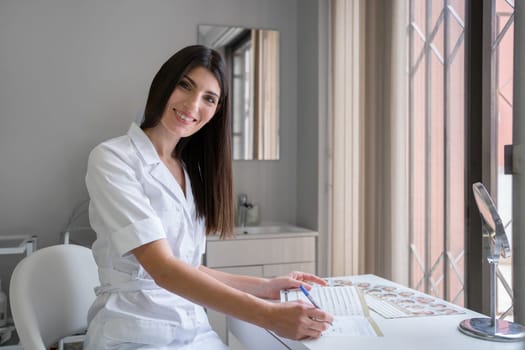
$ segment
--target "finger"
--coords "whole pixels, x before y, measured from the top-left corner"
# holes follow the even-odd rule
[[[309,326],[309,330],[315,332],[321,333],[321,334],[327,331],[331,325],[329,323],[317,321],[313,320],[311,325]]]
[[[289,271],[288,277],[293,278],[291,279],[296,279],[299,274],[299,272],[297,271],[291,271],[290,273]]]
[[[326,285],[328,284],[326,280],[315,275],[314,274],[297,271],[292,271],[288,276],[293,279],[295,279],[301,281],[305,281],[314,282],[321,285]]]
[[[316,339],[322,336],[323,331],[318,330],[314,329],[309,329],[307,336],[307,338]]]
[[[311,340],[319,338],[322,334],[322,332],[317,332],[313,330],[309,330],[311,331],[308,331],[303,334],[302,334],[296,338],[292,338],[292,339],[301,341],[304,340]]]
[[[295,279],[293,279],[289,277],[284,277],[286,278],[281,278],[278,283],[279,284],[276,284],[278,291],[282,290],[283,289],[290,289],[299,288],[302,283],[300,283],[302,282]]]
[[[333,315],[330,314],[322,310],[318,309],[314,308],[316,309],[310,309],[308,312],[309,317],[314,320],[320,322],[331,324],[332,324],[333,320]]]
[[[305,281],[313,282],[323,286],[326,286],[328,283],[323,279],[315,275],[307,273],[304,273],[302,277],[302,280]]]
[[[313,338],[317,338],[321,336],[328,328],[330,326],[326,323],[313,320],[308,324],[308,328],[306,331],[306,335],[307,333],[309,337]]]
[[[299,336],[298,337],[299,339],[314,338],[319,338],[326,329],[327,325],[324,323],[312,320],[313,319],[307,319],[309,320],[305,323],[304,323],[299,332]]]
[[[304,281],[306,275],[311,275],[311,274],[300,271],[293,271],[288,274],[288,277],[290,277],[290,278],[302,281]]]

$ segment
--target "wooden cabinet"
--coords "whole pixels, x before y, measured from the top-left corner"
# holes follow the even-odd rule
[[[316,248],[317,232],[295,228],[292,232],[237,235],[235,239],[225,240],[220,240],[216,237],[208,238],[204,264],[209,267],[230,273],[269,278],[284,275],[295,270],[312,273],[316,273]],[[228,334],[225,315],[209,310],[208,315],[212,326],[223,340],[228,344]]]

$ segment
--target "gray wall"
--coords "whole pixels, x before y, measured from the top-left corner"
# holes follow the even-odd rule
[[[298,79],[298,73],[316,72],[316,59],[297,57],[315,53],[317,36],[315,16],[316,0],[308,0],[306,9],[299,11],[299,0],[111,0],[72,1],[68,0],[1,0],[0,8],[0,235],[21,234],[38,234],[39,247],[57,244],[73,208],[87,196],[84,181],[86,159],[91,148],[105,139],[125,133],[131,122],[143,107],[151,79],[163,62],[176,50],[186,45],[195,43],[198,24],[228,24],[275,29],[281,32],[281,159],[277,161],[235,161],[234,166],[235,192],[246,192],[252,200],[260,204],[263,221],[298,223],[315,229],[317,210],[316,195],[317,139],[315,133],[317,108],[315,102],[317,73]],[[7,291],[9,275],[20,258],[0,256],[0,277],[3,281],[3,289]],[[312,38],[298,35],[298,28],[316,36]]]
[[[318,137],[319,127],[318,106],[319,82],[317,82],[319,65],[318,60],[318,0],[302,0],[298,10],[298,27],[302,37],[312,39],[308,40],[299,40],[298,55],[298,87],[300,87],[300,94],[297,99],[298,105],[297,135],[298,145],[298,171],[297,184],[298,202],[297,220],[299,225],[314,229],[318,228],[318,195],[317,191],[318,181]]]

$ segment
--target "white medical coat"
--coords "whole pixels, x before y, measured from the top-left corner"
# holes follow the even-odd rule
[[[203,220],[196,218],[196,210],[189,177],[186,172],[186,194],[182,189],[166,166],[162,162],[147,135],[133,123],[126,135],[101,143],[90,153],[86,178],[90,201],[89,213],[91,226],[97,232],[97,238],[92,247],[93,254],[99,270],[100,285],[96,290],[97,297],[88,314],[89,325],[85,345],[87,349],[117,348],[122,349],[160,349],[199,348],[226,349],[215,333],[211,331],[204,308],[158,286],[129,251],[146,243],[165,238],[176,257],[190,265],[198,267],[205,249],[205,232]],[[196,345],[205,340],[207,345]]]

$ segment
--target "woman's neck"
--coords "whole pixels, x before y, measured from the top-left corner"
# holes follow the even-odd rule
[[[143,130],[151,141],[157,152],[160,158],[166,160],[171,159],[174,150],[180,138],[167,131],[160,123],[157,127],[150,128]]]

